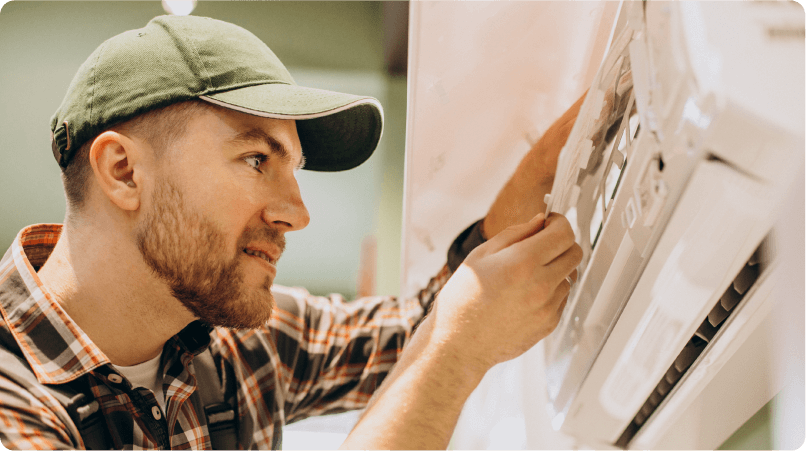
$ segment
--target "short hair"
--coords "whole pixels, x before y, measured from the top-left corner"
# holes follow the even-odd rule
[[[153,110],[113,126],[106,130],[124,130],[144,139],[155,151],[157,157],[161,157],[169,146],[177,139],[182,137],[186,131],[186,125],[193,116],[203,111],[216,109],[217,107],[206,102],[198,100],[189,100]],[[74,212],[80,212],[85,205],[89,182],[92,174],[92,168],[89,162],[89,154],[91,146],[98,135],[84,143],[70,161],[66,168],[62,168],[62,178],[69,211]]]

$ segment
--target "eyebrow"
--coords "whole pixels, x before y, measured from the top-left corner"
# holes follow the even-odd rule
[[[271,153],[286,161],[292,161],[291,153],[287,147],[273,137],[268,134],[263,130],[258,128],[253,128],[239,133],[227,141],[231,144],[240,146],[245,145],[265,145],[269,147]],[[301,152],[299,161],[294,169],[298,170],[303,168],[305,164],[305,158]]]

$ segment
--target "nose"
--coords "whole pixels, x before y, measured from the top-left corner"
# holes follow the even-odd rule
[[[310,220],[310,215],[302,199],[298,184],[294,176],[292,175],[287,178],[284,184],[276,184],[273,188],[271,196],[272,200],[263,211],[262,216],[263,221],[271,226],[277,227],[286,232],[290,231],[301,230],[309,224]]]

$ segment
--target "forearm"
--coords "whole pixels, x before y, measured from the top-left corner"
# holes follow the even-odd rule
[[[450,352],[443,342],[434,337],[434,317],[428,317],[421,325],[392,372],[372,399],[364,415],[341,447],[347,449],[443,449],[447,447],[465,400],[476,387],[484,374],[484,367],[470,365],[456,353]]]
[[[557,325],[570,287],[569,274],[573,282],[576,267],[583,256],[567,219],[557,214],[547,225],[542,214],[525,223],[511,227],[474,249],[442,288],[431,312],[421,324],[394,369],[373,397],[364,415],[342,446],[346,448],[377,449],[444,449],[448,444],[463,405],[490,367],[520,355],[550,333]]]
[[[544,200],[545,194],[550,193],[554,178],[554,171],[547,171],[538,155],[539,149],[533,149],[521,162],[514,174],[502,189],[484,219],[482,226],[484,236],[489,239],[504,229],[512,225],[526,222],[537,214],[545,211],[546,207]],[[540,141],[535,147],[541,147]],[[523,202],[527,198],[530,202]]]
[[[491,238],[501,231],[510,226],[527,222],[538,213],[545,212],[546,206],[544,200],[545,194],[550,193],[556,172],[558,155],[568,138],[586,94],[583,94],[564,114],[551,125],[520,163],[514,174],[499,193],[483,222],[482,228],[486,238]]]

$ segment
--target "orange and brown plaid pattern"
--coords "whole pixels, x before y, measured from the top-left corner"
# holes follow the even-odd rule
[[[246,331],[234,331],[193,322],[165,344],[163,354],[163,387],[166,403],[165,415],[156,415],[152,409],[159,404],[150,389],[135,388],[116,371],[104,354],[58,305],[35,274],[53,250],[61,231],[61,225],[35,225],[22,230],[0,263],[0,346],[19,348],[41,384],[60,384],[88,375],[91,389],[102,410],[116,449],[211,449],[211,445],[201,399],[194,382],[192,358],[209,347],[218,370],[237,406],[239,446],[245,449],[278,447],[283,425],[306,417],[362,408],[396,362],[415,327],[451,274],[446,265],[415,298],[372,297],[346,302],[341,296],[317,297],[300,288],[273,287],[277,304],[274,316],[265,327]],[[74,426],[62,420],[69,417],[55,398],[42,387],[24,387],[3,376],[0,369],[0,442],[9,449],[73,449],[85,447]]]

